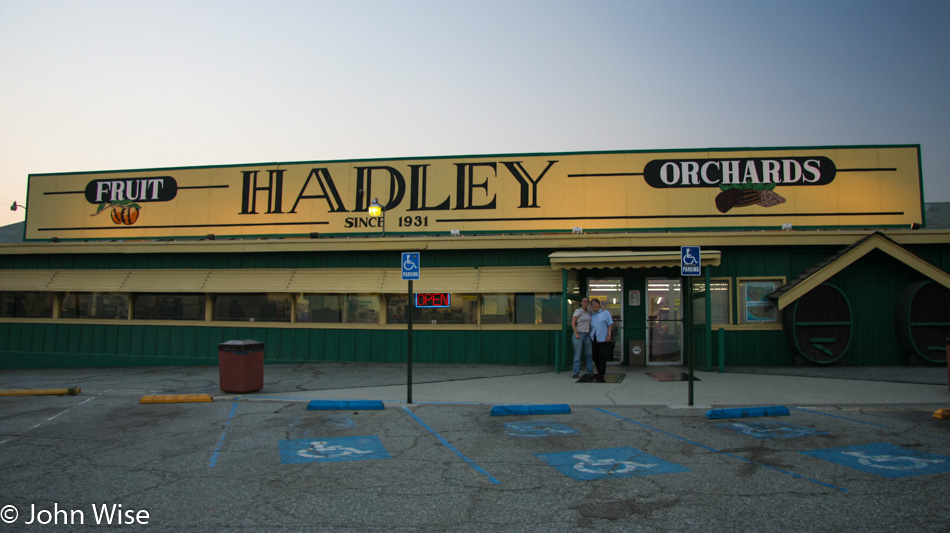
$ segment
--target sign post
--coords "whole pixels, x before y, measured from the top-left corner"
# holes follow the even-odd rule
[[[689,370],[688,393],[688,406],[694,406],[694,363],[695,359],[693,345],[693,300],[692,281],[693,277],[702,275],[701,258],[701,250],[699,246],[681,246],[681,271],[683,295],[684,323],[684,351],[688,359]]]
[[[407,403],[412,405],[412,364],[413,360],[412,339],[412,319],[414,298],[413,293],[413,281],[420,278],[421,269],[419,252],[403,252],[401,260],[402,274],[402,280],[408,281],[408,288],[406,304],[407,326]]]

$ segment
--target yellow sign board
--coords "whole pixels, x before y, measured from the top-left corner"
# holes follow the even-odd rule
[[[577,226],[586,231],[629,231],[796,228],[899,227],[922,223],[922,194],[919,145],[897,146],[681,150],[473,156],[406,159],[285,163],[30,175],[26,239],[124,239],[275,236],[416,234],[569,232]],[[383,208],[383,217],[369,216],[374,200]]]

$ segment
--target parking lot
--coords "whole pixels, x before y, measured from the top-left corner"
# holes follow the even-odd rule
[[[137,529],[285,531],[488,531],[646,530],[865,531],[906,530],[945,531],[950,516],[943,501],[950,488],[950,421],[933,418],[934,405],[789,406],[789,416],[730,419],[706,419],[705,409],[662,406],[572,406],[566,414],[491,416],[491,404],[387,402],[382,410],[308,410],[306,401],[236,398],[204,403],[138,404],[142,391],[113,389],[75,396],[0,397],[0,505],[4,531],[50,528],[69,532],[110,522]]]

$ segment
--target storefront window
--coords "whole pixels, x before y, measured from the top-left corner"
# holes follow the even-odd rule
[[[347,294],[345,297],[345,306],[344,323],[379,323],[380,313],[380,296],[373,294]]]
[[[738,324],[772,324],[780,321],[779,312],[775,301],[767,297],[784,284],[784,279],[772,278],[738,278]]]
[[[557,293],[519,293],[517,294],[494,294],[481,296],[482,307],[481,311],[482,319],[482,324],[560,324],[560,313],[561,295]]]
[[[214,319],[226,321],[254,321],[277,322],[291,322],[292,295],[281,293],[260,293],[258,294],[219,294],[215,300],[214,311]]]
[[[477,324],[477,314],[478,296],[471,294],[450,294],[450,300],[451,306],[443,308],[418,308],[412,307],[414,323]],[[388,298],[387,305],[387,323],[406,323],[406,296],[393,295]]]
[[[205,320],[206,298],[205,294],[138,294],[135,298],[133,309],[133,315],[134,319],[153,320],[190,320],[201,321]]]
[[[711,279],[708,294],[704,282],[694,282],[693,289],[695,295],[693,316],[695,324],[703,324],[706,320],[706,297],[710,297],[711,307],[711,324],[730,324],[731,283],[729,279]]]
[[[51,318],[54,298],[52,293],[36,292],[12,292],[0,292],[0,316],[9,317]]]
[[[297,301],[297,322],[328,323],[338,323],[342,322],[343,295],[337,294],[302,294]]]
[[[127,294],[111,293],[64,293],[61,317],[66,318],[123,319],[127,319],[129,307]]]

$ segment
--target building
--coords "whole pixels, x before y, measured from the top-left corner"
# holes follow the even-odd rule
[[[0,367],[18,367],[216,364],[218,343],[237,338],[264,341],[267,362],[367,361],[406,362],[407,316],[412,312],[414,362],[567,366],[571,360],[569,316],[583,293],[602,298],[617,322],[614,362],[631,366],[682,364],[688,335],[699,367],[811,364],[858,365],[945,364],[950,322],[950,230],[928,227],[921,182],[919,145],[902,146],[759,148],[467,156],[442,158],[283,163],[65,174],[30,175],[24,242],[0,245]],[[447,307],[419,308],[412,304],[400,267],[401,252],[420,252],[422,270],[412,294],[438,294]],[[683,278],[679,272],[683,245],[701,246],[702,275]],[[692,294],[691,318],[684,307],[687,282]],[[374,204],[384,209],[381,218],[369,214]]]

